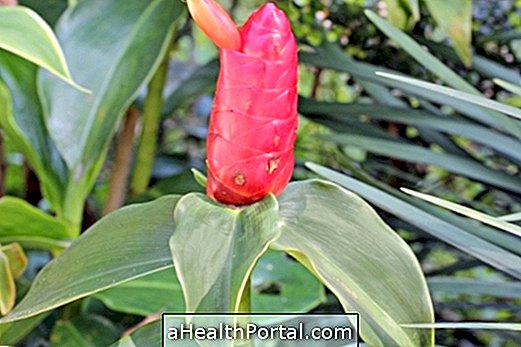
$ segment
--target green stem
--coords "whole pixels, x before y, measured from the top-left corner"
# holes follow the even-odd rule
[[[70,303],[63,307],[60,313],[61,319],[66,320],[71,320],[76,317],[80,315],[81,311],[82,301],[84,300],[80,299]]]
[[[238,313],[251,313],[251,277],[248,277],[247,281],[244,288],[239,304],[238,309]],[[246,347],[251,347],[256,346],[252,340],[241,340],[239,341],[235,341],[235,346]],[[237,320],[238,325],[245,328],[250,321],[249,315],[245,315],[243,316],[239,316]]]
[[[150,81],[143,111],[143,126],[137,153],[130,186],[132,194],[141,194],[145,192],[148,186],[151,175],[157,147],[157,141],[163,100],[162,96],[166,80],[168,69],[170,49],[167,49],[162,61],[154,75]]]
[[[83,216],[83,212],[85,204],[85,195],[84,195],[80,184],[70,184],[66,192],[64,201],[62,214],[58,215],[60,217],[68,224],[68,231],[69,235],[74,238],[80,235]]]
[[[251,313],[251,278],[248,278],[241,298],[239,303],[238,312],[241,313]]]

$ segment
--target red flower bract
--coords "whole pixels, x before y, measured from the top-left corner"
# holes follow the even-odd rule
[[[240,31],[241,44],[238,49],[220,48],[221,66],[210,121],[207,145],[207,157],[208,173],[207,194],[219,202],[236,205],[250,204],[261,199],[270,193],[279,194],[286,186],[292,175],[294,163],[293,153],[297,124],[297,46],[287,18],[273,3],[267,3],[252,14]],[[205,32],[212,31],[206,28]]]

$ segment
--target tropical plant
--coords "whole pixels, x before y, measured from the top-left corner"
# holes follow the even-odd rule
[[[489,77],[510,93],[519,93],[519,73],[472,51],[472,2],[404,1],[367,2],[363,1],[286,1],[279,4],[289,18],[300,45],[299,111],[302,116],[295,145],[296,164],[295,181],[286,186],[290,171],[271,183],[263,175],[254,190],[249,184],[259,157],[269,159],[266,173],[277,175],[282,165],[291,169],[295,108],[288,108],[290,123],[279,127],[279,112],[295,98],[273,104],[264,83],[276,83],[285,73],[268,74],[254,64],[269,64],[251,57],[241,66],[234,37],[249,31],[248,23],[239,32],[214,1],[187,1],[197,22],[220,48],[222,71],[239,72],[229,80],[219,79],[215,104],[248,114],[243,126],[251,135],[234,134],[224,147],[217,142],[235,129],[234,123],[213,114],[208,137],[209,179],[193,167],[204,171],[207,95],[215,85],[219,69],[211,43],[192,25],[182,1],[160,0],[149,1],[82,0],[74,1],[20,1],[39,13],[22,6],[0,8],[0,124],[5,145],[0,151],[0,193],[10,193],[0,199],[0,313],[0,343],[12,344],[41,334],[55,346],[160,345],[160,312],[262,312],[359,311],[362,339],[369,346],[434,346],[434,327],[477,331],[462,338],[476,343],[517,344],[514,307],[519,304],[521,242],[515,214],[504,221],[402,188],[408,186],[492,212],[510,213],[520,208],[521,112],[515,107],[516,97],[492,101]],[[482,307],[468,299],[470,295],[506,297],[508,307],[486,322]],[[448,309],[470,319],[453,323],[444,310],[437,310],[435,323],[431,294],[436,305],[452,302],[441,294],[459,295],[468,306]],[[278,150],[262,141],[275,135],[289,139],[282,150],[291,155],[274,162]],[[475,50],[514,54],[486,44],[509,38],[475,37]],[[245,19],[254,6],[231,1],[229,13]],[[480,220],[484,225],[429,204],[417,196]],[[456,344],[456,336],[437,331],[437,344]],[[227,93],[240,76],[245,78],[235,89],[248,88],[253,95]],[[270,42],[253,39],[252,48],[270,54]],[[23,193],[35,182],[40,186],[35,197]],[[225,177],[237,178],[238,168],[247,172],[235,185]],[[223,198],[222,191],[237,193],[240,200]],[[390,21],[363,8],[371,5]],[[467,271],[464,278],[452,274],[459,269]],[[443,40],[432,40],[447,35],[451,47]],[[267,123],[257,124],[259,116],[267,118]],[[276,13],[271,4],[262,10]],[[16,161],[21,152],[25,164]],[[53,31],[44,20],[56,25]],[[208,196],[202,193],[208,183]]]

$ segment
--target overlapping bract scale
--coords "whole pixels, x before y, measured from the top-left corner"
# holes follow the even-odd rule
[[[240,31],[242,46],[239,50],[221,48],[220,53],[221,65],[211,117],[207,144],[208,176],[207,194],[222,203],[237,205],[250,204],[263,198],[269,193],[279,194],[286,186],[292,175],[294,163],[293,153],[297,124],[297,46],[286,15],[272,3],[268,3],[253,13]]]

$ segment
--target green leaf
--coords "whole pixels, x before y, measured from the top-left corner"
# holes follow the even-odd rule
[[[517,213],[510,214],[499,217],[497,218],[503,221],[510,222],[517,222],[521,220],[521,212],[517,212]]]
[[[468,219],[461,221],[451,214],[450,219],[446,220],[429,209],[430,205],[418,207],[406,201],[391,195],[379,189],[335,171],[313,163],[305,164],[310,170],[359,194],[373,204],[429,233],[439,239],[516,278],[521,279],[521,257],[514,254],[484,239],[487,233],[492,240],[496,236],[488,231],[468,222]]]
[[[312,270],[339,299],[347,311],[356,311],[360,313],[362,339],[372,346],[433,346],[433,331],[405,330],[399,324],[417,322],[433,322],[433,311],[426,283],[419,265],[408,245],[392,230],[385,224],[369,205],[357,196],[329,182],[314,180],[290,184],[279,198],[282,223],[281,237],[273,243],[273,247],[287,251]]]
[[[195,180],[201,187],[206,188],[207,182],[207,178],[203,173],[198,170],[194,168],[192,168],[191,171]]]
[[[30,8],[39,14],[49,25],[53,26],[67,7],[67,0],[19,0],[19,4]]]
[[[16,295],[16,289],[13,274],[12,276],[11,268],[8,257],[4,253],[0,248],[0,314],[5,315],[11,310],[15,303]]]
[[[494,149],[501,153],[505,154],[521,163],[521,152],[516,149],[519,145],[519,141],[490,129],[467,120],[441,116],[429,112],[401,107],[391,107],[372,104],[348,103],[333,103],[319,102],[309,99],[301,99],[299,102],[299,112],[309,118],[318,121],[324,118],[340,123],[357,116],[368,116],[374,119],[390,121],[419,127],[435,129],[446,133],[460,135]]]
[[[75,83],[72,79],[59,44],[52,30],[40,16],[30,9],[20,6],[2,6],[0,9],[0,48],[18,55],[37,65],[42,67],[51,73],[84,93],[86,90]]]
[[[315,53],[300,53],[300,61],[304,63],[312,64],[319,67],[330,68],[350,73],[355,78],[370,82],[374,84],[379,84],[399,89],[403,91],[430,101],[452,107],[459,112],[470,118],[491,126],[495,128],[502,129],[521,138],[521,128],[507,116],[497,113],[493,113],[481,107],[443,94],[435,93],[429,90],[406,84],[380,76],[379,73],[384,72],[391,74],[396,74],[397,72],[378,66],[356,61],[345,54],[337,45],[331,44],[325,44],[320,47],[315,47]]]
[[[512,83],[517,83],[521,82],[521,77],[518,71],[493,60],[477,54],[473,54],[472,59],[472,69],[486,77],[493,78],[500,78],[508,81]],[[446,46],[445,44],[436,42],[430,41],[420,36],[415,36],[414,39],[423,45],[425,45],[432,51],[449,61],[456,63],[461,62],[459,57],[452,47]]]
[[[325,300],[324,289],[320,282],[302,266],[296,262],[289,259],[284,253],[268,251],[259,261],[252,274],[252,312],[271,312],[275,309],[287,312],[307,312]],[[94,295],[112,310],[132,314],[147,316],[161,311],[176,312],[184,312],[184,306],[182,290],[173,269],[169,268],[119,285]],[[278,293],[266,293],[274,288]]]
[[[57,346],[97,347],[105,347],[117,341],[120,335],[120,331],[116,327],[110,320],[102,316],[89,314],[76,317],[71,320],[58,320],[55,325],[52,332],[50,341],[52,345]]]
[[[13,322],[39,314],[73,301],[136,278],[171,267],[172,263],[168,242],[174,228],[172,214],[179,197],[175,196],[167,196],[152,202],[125,207],[105,217],[91,227],[77,239],[62,253],[41,270],[35,279],[28,293],[9,315],[0,320],[0,323]]]
[[[100,161],[119,121],[124,113],[136,96],[141,87],[147,84],[158,65],[172,38],[174,24],[183,12],[184,6],[180,1],[163,0],[123,2],[115,0],[94,0],[81,2],[66,11],[57,25],[56,32],[61,42],[72,73],[78,81],[92,90],[92,95],[87,95],[71,88],[49,74],[42,72],[39,77],[39,83],[46,122],[50,134],[71,172],[71,179],[74,184],[89,176],[75,194],[74,199],[83,199],[77,195],[85,195],[98,172]]]
[[[492,80],[495,82],[494,83],[503,88],[511,92],[520,96],[521,96],[521,87],[519,86],[501,79],[496,78]]]
[[[405,188],[400,189],[408,194],[442,207],[446,208],[452,211],[492,226],[496,228],[510,233],[521,238],[521,227],[515,225],[485,214],[470,208],[426,194]]]
[[[438,166],[446,169],[454,173],[458,174],[505,189],[515,192],[521,193],[521,178],[490,168],[476,161],[454,155],[443,153],[438,153],[426,148],[394,140],[381,139],[376,137],[353,134],[329,134],[321,136],[321,138],[340,144],[345,145],[355,146],[377,154],[398,158],[403,160],[428,164]]]
[[[521,111],[517,108],[507,105],[501,103],[478,95],[474,95],[431,83],[415,79],[397,75],[381,72],[377,72],[377,74],[383,77],[391,79],[419,88],[435,93],[447,96],[461,101],[478,105],[491,110],[497,111],[510,116],[514,118],[521,119]],[[503,123],[505,127],[509,124],[513,124],[514,128],[519,126],[515,123]]]
[[[156,321],[138,328],[131,335],[124,337],[111,347],[141,347],[162,346],[161,321]],[[184,346],[183,342],[179,341],[175,345]],[[197,343],[193,343],[193,347],[197,347]]]
[[[9,262],[11,273],[15,279],[21,276],[26,270],[28,261],[26,256],[21,246],[17,243],[12,243],[2,246],[0,249],[7,258]]]
[[[258,259],[267,249],[269,244],[279,235],[278,220],[278,201],[271,195],[258,203],[241,208],[232,208],[216,203],[201,193],[191,193],[180,199],[174,213],[175,231],[170,241],[170,247],[177,274],[183,290],[187,312],[238,312],[240,300],[243,295],[248,280]]]
[[[478,90],[444,64],[437,58],[428,52],[417,43],[409,36],[393,26],[373,12],[365,9],[365,14],[380,30],[397,43],[415,59],[419,63],[453,87],[470,93],[479,94]]]
[[[285,253],[272,251],[268,251],[259,260],[252,274],[252,293],[251,297],[252,305],[252,312],[286,312],[290,313],[307,312],[326,300],[323,285],[307,269],[297,262],[289,258]],[[276,293],[271,292],[275,289]]]
[[[15,345],[21,340],[45,319],[49,314],[45,313],[27,319],[5,324],[0,324],[0,343],[11,346],[11,345]]]
[[[37,66],[9,52],[0,51],[0,91],[0,124],[9,138],[16,150],[23,154],[38,176],[42,185],[42,193],[57,213],[61,214],[62,201],[68,174],[67,168],[49,135],[44,121],[36,85]]]
[[[471,39],[472,33],[472,0],[461,0],[457,1],[447,0],[443,1],[437,0],[424,0],[430,13],[436,21],[439,26],[451,40],[456,51],[465,65],[468,67],[472,65]]]
[[[482,330],[496,330],[517,331],[521,331],[521,324],[517,323],[488,322],[436,322],[438,323],[426,324],[409,324],[403,325],[404,327],[417,328],[427,328],[442,329],[459,329]]]
[[[0,199],[0,213],[3,217],[0,220],[0,243],[18,242],[25,247],[32,247],[43,248],[53,250],[60,250],[64,248],[69,244],[68,240],[69,236],[67,229],[67,225],[63,222],[47,214],[23,200],[15,197],[6,196]]]
[[[479,279],[444,277],[430,277],[428,280],[429,288],[433,294],[441,293],[446,294],[469,295],[477,295],[498,297],[502,298],[517,299],[521,298],[521,282],[483,280]]]
[[[218,60],[213,60],[203,66],[197,67],[190,75],[181,81],[179,83],[175,88],[166,95],[162,113],[166,115],[173,113],[179,107],[188,101],[210,90],[215,86],[219,70],[219,64]]]
[[[175,312],[184,312],[183,294],[173,268],[167,268],[167,269],[123,283],[117,286],[101,292],[94,296],[103,302],[108,307],[112,310],[125,313],[146,316],[162,311]]]
[[[414,25],[420,18],[418,0],[385,0],[387,11],[388,18],[391,23],[395,26],[400,28],[406,30],[414,26]]]

